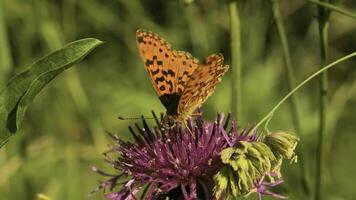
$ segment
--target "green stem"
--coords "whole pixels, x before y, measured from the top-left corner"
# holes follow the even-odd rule
[[[280,0],[271,0],[273,9],[274,19],[275,20],[282,46],[285,64],[287,74],[288,84],[288,91],[292,90],[295,86],[295,82],[293,69],[291,61],[290,51],[289,46],[287,41],[285,29],[282,16],[280,12]],[[295,93],[294,95],[292,95],[290,99],[290,103],[292,114],[293,121],[297,134],[301,133],[300,119],[299,118],[297,106],[297,98]]]
[[[326,70],[327,70],[336,65],[351,58],[356,56],[356,52],[351,53],[335,61],[324,67],[323,67],[316,72],[311,75],[306,79],[299,84],[291,91],[278,102],[265,117],[264,117],[256,124],[255,129],[256,129],[260,126],[270,118],[272,117],[274,112],[290,97],[303,86],[311,80],[319,75]]]
[[[229,3],[230,28],[230,35],[231,57],[231,62],[232,82],[231,80],[232,86],[232,112],[233,116],[240,120],[241,114],[241,37],[240,33],[241,26],[238,11],[238,6],[237,1],[231,0]]]
[[[295,81],[289,46],[284,25],[280,7],[280,0],[271,0],[273,13],[282,47],[287,76],[288,86],[288,91],[290,91],[296,86]],[[297,94],[293,94],[290,98],[290,105],[293,123],[295,128],[295,130],[298,135],[302,135],[302,133],[299,114],[298,111]],[[307,176],[304,165],[304,158],[301,151],[299,151],[298,154],[300,158],[300,162],[299,163],[302,176],[301,179],[301,183],[303,187],[304,193],[309,196],[310,190],[307,181]]]
[[[328,75],[326,70],[321,74],[320,83],[320,90],[319,113],[319,130],[317,147],[316,166],[316,171],[315,194],[315,200],[322,199],[322,180],[324,172],[324,168],[326,147],[327,125],[327,107],[328,101],[327,97],[328,87]],[[327,64],[328,56],[328,21],[329,11],[324,8],[319,6],[318,9],[319,33],[320,41],[320,50],[321,62],[323,66],[326,62]]]
[[[329,9],[330,11],[334,11],[349,17],[356,19],[356,13],[349,11],[343,8],[341,8],[332,4],[320,1],[314,0],[307,0],[308,2],[313,3],[319,6]]]

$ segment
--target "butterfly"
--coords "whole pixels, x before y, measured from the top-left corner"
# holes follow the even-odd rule
[[[158,35],[150,31],[142,29],[138,29],[136,33],[137,44],[140,54],[150,78],[155,91],[158,95],[160,100],[166,109],[166,114],[161,124],[171,126],[176,122],[185,123],[187,119],[191,117],[196,109],[201,106],[214,91],[217,84],[221,82],[221,77],[228,71],[228,66],[223,64],[224,59],[221,53],[209,55],[201,63],[188,52],[174,50],[171,45]]]

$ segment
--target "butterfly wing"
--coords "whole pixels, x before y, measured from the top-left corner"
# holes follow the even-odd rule
[[[178,113],[184,116],[188,116],[192,114],[196,108],[201,106],[214,91],[217,84],[221,82],[221,77],[225,74],[228,69],[228,66],[223,66],[223,56],[220,54],[213,54],[208,56],[204,61],[196,70],[191,76],[180,99],[178,106]]]
[[[185,88],[186,83],[199,65],[198,60],[186,52],[181,51],[177,51],[171,48],[171,45],[158,35],[150,31],[139,29],[136,33],[138,48],[146,69],[150,77],[153,86],[161,101],[166,108],[168,114],[172,115],[177,114],[177,108],[180,100],[179,100]]]

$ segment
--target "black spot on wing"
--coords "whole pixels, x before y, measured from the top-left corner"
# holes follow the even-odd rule
[[[139,36],[138,38],[137,36],[137,41],[140,43],[144,42],[143,37],[144,36]]]
[[[154,64],[154,61],[157,60],[157,64],[160,65],[164,64],[161,62],[163,61],[158,61],[157,58],[157,56],[153,56],[152,60],[148,59],[147,59],[145,63],[146,67],[149,67]]]
[[[160,96],[159,98],[160,100],[167,110],[167,114],[171,115],[175,115],[177,114],[177,110],[179,102],[181,95],[177,94],[178,93],[174,93],[172,94],[165,94]]]
[[[166,79],[162,76],[158,78],[157,78],[154,80],[156,84],[157,84],[164,81]]]
[[[172,75],[170,76],[175,76],[175,72],[174,71],[170,69],[169,71],[168,69],[168,74]]]
[[[152,76],[154,76],[159,73],[160,70],[158,69],[156,70],[150,70]]]
[[[170,81],[166,81],[167,85],[168,83],[170,87],[169,86],[169,91],[172,92],[173,90],[173,85],[172,81],[168,80]]]
[[[166,71],[162,71],[162,74],[166,76],[169,75],[171,75],[173,78],[175,76],[175,72],[172,70],[170,69]]]
[[[153,65],[154,62],[151,60],[147,59],[145,64],[146,66],[147,67],[151,67],[149,66]]]

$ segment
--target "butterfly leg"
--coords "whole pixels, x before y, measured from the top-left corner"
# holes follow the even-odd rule
[[[202,116],[202,113],[199,112],[191,114],[192,117],[198,117]]]
[[[184,124],[185,127],[189,132],[193,137],[194,135],[194,134],[190,128],[189,127],[187,121],[185,121]]]

